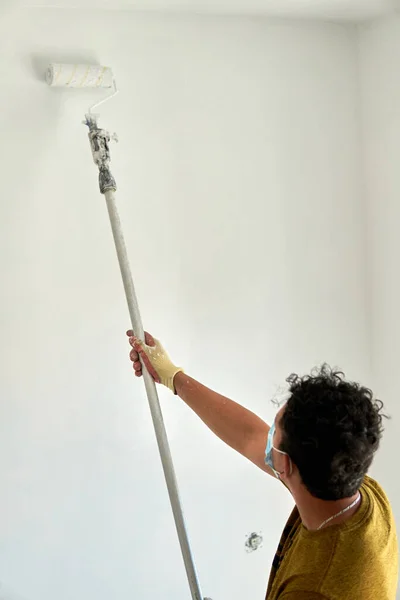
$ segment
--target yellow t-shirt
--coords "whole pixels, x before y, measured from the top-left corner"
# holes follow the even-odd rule
[[[348,521],[317,531],[308,531],[302,524],[297,508],[294,509],[284,530],[272,567],[266,599],[271,600],[395,600],[398,575],[398,549],[395,522],[388,499],[380,486],[371,477],[366,477],[361,488],[361,504],[359,509]]]

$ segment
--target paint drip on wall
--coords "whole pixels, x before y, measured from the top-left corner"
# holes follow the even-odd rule
[[[246,552],[250,553],[255,551],[261,547],[263,542],[263,538],[261,534],[261,532],[257,533],[256,532],[252,532],[251,534],[246,535],[246,539],[245,546]]]

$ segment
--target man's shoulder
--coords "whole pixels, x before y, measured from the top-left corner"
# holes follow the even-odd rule
[[[380,514],[386,522],[394,522],[394,518],[392,512],[390,502],[382,486],[374,479],[366,474],[361,487],[361,492],[364,497],[363,499],[368,500],[370,504],[370,513],[375,514],[375,518]]]
[[[375,479],[369,475],[365,475],[363,482],[361,487],[372,491],[375,493],[382,495],[387,501],[387,498],[382,486],[378,483],[376,479]]]

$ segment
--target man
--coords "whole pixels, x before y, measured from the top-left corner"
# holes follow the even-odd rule
[[[271,427],[250,411],[197,382],[173,364],[159,342],[146,333],[146,343],[141,342],[128,330],[129,341],[133,348],[130,355],[136,375],[141,376],[143,362],[156,382],[166,385],[190,407],[216,435],[267,473],[279,479],[290,491],[296,504],[284,530],[272,565],[266,600],[395,600],[398,574],[398,549],[395,525],[389,502],[380,486],[366,475],[379,444],[382,433],[382,403],[374,399],[371,391],[355,383],[344,381],[344,375],[325,366],[311,375],[301,378],[294,375],[288,378],[289,389],[287,401],[279,410]]]

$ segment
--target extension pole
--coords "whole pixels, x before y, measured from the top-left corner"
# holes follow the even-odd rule
[[[189,584],[193,600],[202,600],[200,588],[186,528],[174,467],[158,395],[154,381],[146,368],[143,368],[143,377],[161,459],[170,500]],[[144,332],[124,240],[120,221],[113,191],[106,191],[105,197],[116,249],[133,331],[138,338],[144,341]]]
[[[144,330],[140,313],[121,224],[115,200],[116,184],[109,168],[110,157],[108,144],[110,140],[108,132],[98,128],[96,118],[92,115],[87,115],[86,123],[89,127],[89,138],[91,143],[94,160],[99,168],[99,175],[100,191],[105,197],[117,255],[133,330],[138,338],[144,342]],[[190,546],[172,458],[157,391],[154,381],[143,364],[144,382],[152,418],[169,497],[191,593],[192,600],[203,600],[193,557]]]

